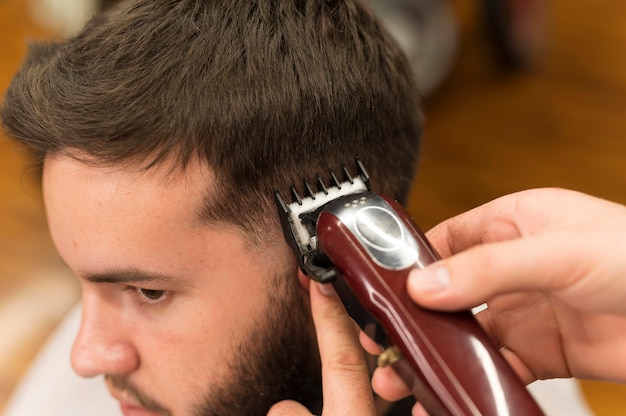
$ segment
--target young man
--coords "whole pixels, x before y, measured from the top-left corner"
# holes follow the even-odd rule
[[[85,378],[104,374],[107,386],[126,414],[195,415],[264,415],[277,400],[295,399],[318,413],[321,401],[320,361],[306,293],[298,283],[296,259],[284,241],[272,197],[274,189],[282,191],[346,164],[351,169],[355,156],[360,156],[372,177],[372,188],[403,202],[408,192],[416,164],[420,131],[418,94],[404,56],[362,1],[208,0],[129,1],[93,19],[78,36],[61,43],[35,46],[8,90],[1,117],[9,135],[33,150],[42,159],[44,195],[51,233],[60,255],[80,280],[83,290],[81,327],[72,351],[72,366]]]

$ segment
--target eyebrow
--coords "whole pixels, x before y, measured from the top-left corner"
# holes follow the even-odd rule
[[[171,276],[158,273],[144,271],[136,269],[129,269],[127,270],[114,270],[101,273],[94,273],[86,274],[82,277],[87,281],[93,283],[136,283],[143,282],[158,283],[171,282],[179,280]]]

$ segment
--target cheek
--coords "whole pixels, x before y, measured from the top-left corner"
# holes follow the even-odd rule
[[[202,395],[211,384],[221,384],[221,380],[227,380],[229,364],[241,358],[237,356],[237,346],[244,340],[251,329],[260,324],[262,313],[267,307],[267,287],[261,284],[262,276],[250,275],[247,283],[227,284],[223,283],[212,285],[212,290],[206,294],[179,298],[174,301],[167,312],[147,319],[139,318],[147,324],[136,332],[136,342],[147,379],[154,383],[159,379],[162,396],[172,395],[171,400],[176,400],[177,394],[189,397],[185,390],[193,395]],[[180,386],[177,393],[171,390],[171,386]],[[240,289],[243,284],[245,290]]]

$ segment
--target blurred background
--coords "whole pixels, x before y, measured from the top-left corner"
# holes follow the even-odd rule
[[[626,3],[619,0],[601,0],[451,1],[378,1],[377,7],[409,53],[418,34],[427,53],[416,57],[416,62],[426,62],[426,67],[415,68],[424,87],[425,128],[421,162],[408,210],[425,230],[443,220],[506,193],[534,187],[556,186],[574,189],[626,204]],[[9,142],[0,133],[0,412],[33,356],[71,306],[77,302],[80,291],[69,271],[59,261],[49,238],[44,217],[38,173],[29,155]],[[24,55],[29,41],[54,38],[75,30],[99,5],[88,1],[44,0],[0,0],[0,95],[4,93]],[[581,386],[590,405],[597,415],[622,415],[626,410],[626,386],[583,380]],[[420,13],[408,11],[395,14],[409,3],[420,4]],[[420,21],[420,28],[428,27],[427,33],[414,33],[410,21]],[[502,10],[501,5],[509,3],[513,10]],[[430,9],[421,6],[428,2]]]

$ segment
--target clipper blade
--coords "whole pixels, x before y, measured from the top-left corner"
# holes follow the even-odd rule
[[[356,158],[357,176],[352,176],[346,167],[342,166],[343,179],[339,180],[333,171],[329,171],[329,185],[327,185],[319,174],[316,177],[315,190],[305,179],[304,183],[305,195],[300,195],[294,186],[290,186],[291,202],[286,203],[278,191],[275,191],[275,199],[285,237],[297,256],[301,269],[313,279],[324,282],[334,279],[334,271],[319,253],[315,229],[317,218],[325,205],[338,198],[348,195],[369,191],[369,176],[359,158]]]

